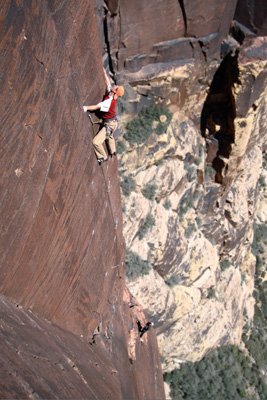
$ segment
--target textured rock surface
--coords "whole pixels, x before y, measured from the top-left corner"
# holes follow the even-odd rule
[[[237,1],[220,4],[214,0],[192,2],[167,0],[126,2],[117,0],[75,1],[48,1],[40,2],[12,0],[1,3],[1,69],[0,80],[2,112],[1,149],[1,283],[1,370],[6,378],[1,381],[1,395],[11,398],[46,396],[71,398],[79,396],[95,398],[164,398],[161,371],[154,331],[149,331],[142,344],[137,337],[136,317],[145,323],[146,318],[141,308],[125,289],[123,262],[124,252],[117,171],[117,164],[114,159],[102,168],[97,167],[91,144],[93,129],[80,107],[85,103],[95,103],[103,94],[102,55],[107,52],[106,61],[117,78],[129,81],[124,108],[130,112],[158,102],[169,106],[174,113],[172,124],[163,135],[152,134],[146,145],[136,147],[126,144],[126,155],[121,158],[121,173],[133,174],[138,188],[125,203],[125,236],[127,246],[151,262],[154,268],[145,278],[130,283],[131,291],[137,295],[156,323],[164,368],[171,369],[184,360],[196,360],[213,347],[229,342],[240,343],[244,312],[252,319],[254,260],[250,252],[252,225],[262,160],[261,154],[266,123],[266,38],[254,38],[250,31],[263,35],[266,31],[266,11],[263,1],[256,10],[254,1],[239,0],[236,15],[238,22],[231,27],[234,38],[226,39],[222,48],[223,57],[243,45],[238,57],[228,56],[220,66],[218,60],[220,42],[227,35]],[[142,219],[151,212],[156,222],[142,241],[137,235]],[[152,182],[157,185],[155,201],[142,196],[142,185]],[[265,221],[265,207],[261,201],[259,208],[261,221]],[[93,6],[98,16],[100,39],[97,30]]]
[[[235,19],[241,23],[259,36],[267,34],[267,8],[265,0],[238,0],[237,6],[235,14]]]
[[[1,292],[62,326],[68,321],[68,328],[83,334],[87,331],[92,312],[98,303],[104,279],[95,296],[89,293],[94,284],[87,270],[91,264],[91,275],[96,268],[103,273],[106,267],[104,259],[98,261],[98,265],[91,262],[95,255],[90,248],[97,252],[97,230],[93,231],[102,210],[106,209],[109,215],[107,226],[113,227],[113,236],[117,234],[112,219],[112,211],[107,199],[103,175],[94,162],[94,156],[90,147],[90,137],[93,132],[88,132],[88,122],[80,110],[85,97],[96,98],[101,89],[101,80],[96,67],[101,68],[101,59],[95,49],[95,65],[90,61],[88,42],[77,26],[77,19],[82,23],[87,17],[93,25],[92,12],[87,1],[78,10],[73,3],[62,8],[56,2],[34,5],[30,2],[19,5],[7,2],[4,11],[6,15],[1,45],[2,53],[2,94],[3,116],[1,171],[3,170],[1,230],[1,265],[2,271]],[[91,42],[97,41],[96,31],[88,27],[86,33]],[[95,88],[91,86],[90,69],[96,73]],[[31,19],[36,17],[39,21],[33,31]],[[111,255],[114,251],[110,248],[108,257],[116,264]],[[61,53],[62,46],[65,50],[60,58],[54,55]],[[60,23],[59,18],[66,20],[66,25]],[[99,180],[103,188],[96,187]],[[95,210],[96,200],[99,207]],[[87,222],[86,215],[91,216]]]
[[[165,86],[165,96],[159,96],[155,99],[168,105],[174,113],[171,124],[165,134],[157,135],[154,131],[145,143],[137,146],[125,142],[126,150],[121,157],[121,172],[135,179],[136,188],[129,196],[124,198],[124,234],[127,247],[152,264],[153,268],[148,275],[129,282],[130,289],[148,311],[157,326],[163,365],[166,370],[171,370],[185,360],[194,361],[201,358],[211,348],[228,343],[240,344],[245,315],[252,319],[254,302],[253,296],[255,260],[251,252],[253,233],[253,219],[258,191],[258,180],[261,172],[262,154],[266,140],[266,58],[265,50],[266,38],[247,38],[241,47],[239,57],[229,55],[220,65],[212,64],[208,69],[195,62],[155,76],[153,80],[141,85],[150,89]],[[150,212],[156,221],[142,240],[138,234],[144,219]],[[155,199],[146,199],[141,191],[148,184],[156,185]],[[199,120],[201,114],[207,123],[202,138]],[[208,103],[209,114],[203,114],[204,107]],[[140,82],[134,87],[140,91]],[[178,86],[177,96],[173,96]]]
[[[1,139],[1,249],[0,259],[1,281],[1,329],[1,366],[5,379],[1,379],[1,398],[20,398],[24,396],[51,398],[164,398],[162,375],[155,336],[152,329],[148,334],[146,343],[140,343],[137,332],[135,307],[129,309],[129,301],[122,298],[125,291],[124,270],[124,249],[119,185],[117,173],[117,163],[114,159],[100,168],[96,162],[91,142],[93,130],[89,120],[82,111],[82,104],[100,101],[104,88],[100,45],[92,1],[40,1],[12,1],[1,2],[1,104],[2,108]],[[136,332],[137,340],[133,345],[136,361],[130,364],[128,345],[131,330]],[[146,319],[139,310],[139,318]]]
[[[100,348],[87,343],[69,332],[64,331],[32,313],[14,305],[1,295],[0,309],[1,317],[1,398],[46,398],[92,398],[112,398],[121,398],[121,391],[118,372],[115,368],[104,347]],[[89,383],[95,381],[95,387]]]
[[[98,0],[96,2],[100,22],[104,21],[105,28],[102,29],[102,35],[105,39],[109,53],[111,67],[119,76],[123,76],[132,81],[143,75],[147,76],[157,68],[161,69],[163,63],[165,68],[169,63],[174,64],[192,58],[202,59],[219,51],[219,43],[228,32],[229,26],[235,12],[236,0],[219,3],[214,0],[210,0],[204,4],[201,0],[193,2],[185,1],[169,0],[165,1],[159,0],[155,1],[151,0],[144,2],[140,0],[130,3],[126,0],[108,1],[106,12],[101,14],[101,5],[104,1]]]
[[[136,399],[151,398],[160,399],[164,398],[161,368],[158,361],[157,345],[155,337],[152,332],[148,333],[147,340],[142,343],[137,338],[134,344],[135,350],[135,360],[131,365],[129,358],[130,354],[127,349],[129,344],[130,330],[135,330],[137,316],[141,321],[144,316],[140,311],[138,315],[129,316],[129,303],[115,302],[109,308],[109,316],[101,315],[103,319],[90,342],[86,338],[75,335],[54,325],[49,321],[39,317],[35,313],[25,310],[20,306],[13,304],[2,295],[0,299],[1,327],[0,335],[1,339],[0,345],[1,357],[0,361],[1,371],[0,395],[2,399],[40,398],[75,399],[81,398],[96,399],[102,398],[121,399],[132,398]]]

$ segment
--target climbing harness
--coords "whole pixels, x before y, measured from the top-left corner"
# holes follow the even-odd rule
[[[106,138],[113,137],[113,133],[114,129],[110,126],[109,125],[104,123],[104,125],[106,129]]]

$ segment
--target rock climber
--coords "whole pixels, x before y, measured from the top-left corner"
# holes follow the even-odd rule
[[[124,86],[111,85],[111,82],[104,68],[103,67],[104,72],[105,80],[107,87],[107,95],[105,96],[103,101],[95,105],[87,106],[83,106],[84,112],[91,111],[95,111],[100,110],[102,119],[102,123],[101,128],[93,140],[93,145],[99,165],[108,159],[106,152],[103,145],[105,140],[107,140],[108,149],[110,153],[111,157],[116,155],[116,146],[114,137],[114,133],[118,126],[118,122],[116,112],[117,99],[124,95]]]
[[[150,328],[151,327],[154,325],[153,322],[148,321],[142,328],[141,321],[137,320],[138,329],[140,338],[145,334],[143,333],[146,333]]]

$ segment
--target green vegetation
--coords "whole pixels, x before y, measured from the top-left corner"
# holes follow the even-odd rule
[[[255,291],[254,295],[256,300],[255,313],[254,320],[252,325],[246,324],[244,328],[243,341],[249,354],[243,352],[235,346],[223,346],[209,354],[200,361],[196,363],[188,363],[182,364],[181,368],[165,374],[164,379],[170,383],[172,400],[179,400],[185,399],[190,400],[263,400],[267,400],[267,283],[266,263],[267,233],[267,228],[265,224],[256,224],[254,230],[254,240],[252,249],[256,257]],[[231,266],[229,259],[225,259],[220,262],[222,270]],[[207,295],[208,298],[213,298],[215,295],[211,288]]]
[[[155,161],[154,165],[157,166],[163,165],[164,161],[163,157],[162,159],[158,159],[160,160]]]
[[[181,219],[183,219],[183,218],[188,211],[193,208],[197,209],[201,200],[203,193],[199,188],[197,185],[194,190],[194,188],[189,189],[185,192],[181,199],[179,203],[178,209],[177,211]]]
[[[165,374],[164,379],[170,383],[172,399],[177,400],[183,399],[192,400],[245,400],[267,399],[267,387],[260,375],[259,367],[244,353],[235,346],[225,346],[216,350],[209,354],[200,361],[195,363],[188,363],[182,364],[181,368]]]
[[[144,260],[136,253],[131,251],[127,251],[125,259],[126,269],[126,275],[130,281],[144,275],[148,274],[151,269],[151,265],[148,261]]]
[[[167,210],[169,210],[171,207],[171,201],[169,199],[165,199],[164,204],[163,202],[163,207]]]
[[[172,113],[165,107],[157,105],[142,109],[136,118],[129,122],[126,126],[126,131],[124,137],[127,141],[131,143],[140,144],[146,141],[152,132],[154,130],[157,134],[161,134],[166,130],[170,123],[172,117]]]
[[[255,256],[256,256],[258,271],[259,273],[259,267],[266,263],[266,259],[264,255],[264,252],[266,252],[267,246],[267,226],[264,224],[255,224],[254,229],[254,237],[252,246],[252,250]]]
[[[205,146],[201,144],[200,144],[198,148],[197,155],[195,161],[195,163],[198,167],[204,159],[204,158],[206,151]]]
[[[139,240],[143,239],[148,232],[155,224],[155,219],[151,213],[149,213],[146,217],[145,219],[142,219],[138,230],[137,235],[139,239]]]
[[[190,190],[183,195],[181,199],[178,207],[178,211],[180,218],[183,218],[189,209],[193,207],[193,200],[192,191]]]
[[[198,217],[200,216],[196,217],[195,221],[198,227],[198,228],[202,226],[202,221],[200,217]]]
[[[259,183],[260,187],[265,188],[266,188],[267,184],[266,186],[266,181],[264,176],[262,174],[259,179]]]
[[[184,234],[185,232],[185,236],[188,240],[190,238],[193,233],[194,232],[196,231],[196,227],[195,223],[191,223],[193,222],[189,223],[185,229]]]
[[[180,280],[178,276],[173,275],[169,277],[170,278],[165,279],[165,283],[170,287],[172,288],[173,287],[179,284],[181,280]]]
[[[126,148],[126,146],[124,142],[120,140],[118,142],[117,140],[116,149],[117,153],[119,154],[123,154],[125,152]]]
[[[216,292],[214,287],[209,287],[211,288],[208,288],[207,294],[207,298],[209,299],[216,298]]]
[[[210,165],[205,165],[205,176],[210,177],[214,177],[215,173],[215,172],[214,168]]]
[[[226,259],[224,259],[220,261],[220,267],[221,271],[225,271],[227,269],[231,266],[230,260]]]
[[[267,151],[263,153],[263,169],[265,169],[266,171],[267,167]]]
[[[194,164],[185,164],[186,175],[189,182],[191,182],[195,180],[196,178],[196,168]]]
[[[124,176],[121,182],[121,190],[122,188],[123,195],[128,197],[135,189],[136,188],[136,184],[134,179],[133,177],[129,175],[130,176]]]
[[[254,227],[254,239],[252,247],[252,251],[256,257],[255,286],[254,296],[256,301],[253,325],[250,332],[250,336],[246,333],[243,335],[243,339],[249,352],[263,372],[267,373],[267,289],[266,260],[267,238],[267,226],[264,224],[256,224]]]
[[[157,186],[158,185],[147,183],[141,191],[144,197],[150,200],[154,200],[156,194]]]
[[[196,188],[192,194],[192,199],[193,207],[196,209],[198,206],[201,199],[203,195],[203,191],[198,187],[196,187]]]
[[[180,219],[183,219],[187,212],[192,208],[197,209],[199,203],[202,195],[202,192],[198,189],[196,188],[195,190],[191,189],[186,192],[185,193],[180,200],[177,212],[178,212]],[[201,220],[197,221],[200,222],[200,221]]]

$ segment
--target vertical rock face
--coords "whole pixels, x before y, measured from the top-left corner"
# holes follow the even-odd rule
[[[105,15],[102,14],[104,25],[106,44],[109,52],[111,68],[120,76],[127,74],[127,80],[136,80],[135,73],[143,69],[146,75],[156,68],[162,68],[162,64],[176,63],[193,58],[204,58],[218,52],[220,42],[227,33],[235,11],[236,1],[226,1],[219,3],[214,0],[210,0],[204,3],[200,0],[196,2],[171,0],[164,1],[160,0],[155,1],[151,0],[144,2],[140,0],[130,3],[124,0],[106,2],[107,8]],[[98,0],[94,3],[99,7],[104,1]]]
[[[135,307],[129,308],[130,300],[122,297],[125,290],[123,261],[124,251],[119,183],[117,173],[117,163],[114,158],[101,168],[97,164],[91,143],[95,129],[81,109],[83,104],[93,104],[101,100],[104,89],[101,50],[92,1],[50,1],[39,2],[10,0],[1,3],[1,116],[1,249],[0,260],[1,282],[1,370],[6,378],[1,383],[1,395],[5,398],[20,398],[25,395],[55,398],[164,398],[162,376],[155,336],[151,330],[145,345],[138,340]],[[129,361],[129,343],[130,331],[135,332],[133,364]],[[146,319],[140,310],[139,318]]]
[[[120,229],[116,230],[114,220],[121,222],[119,212],[115,216],[108,200],[105,179],[95,162],[90,142],[92,133],[88,128],[88,120],[81,112],[81,106],[88,97],[94,101],[103,88],[100,72],[102,67],[92,7],[86,1],[78,9],[72,1],[68,7],[56,2],[48,2],[37,5],[32,2],[12,3],[6,2],[4,11],[5,15],[2,36],[2,81],[3,127],[2,132],[3,154],[1,158],[2,184],[2,221],[1,239],[2,243],[1,264],[2,271],[1,288],[2,293],[51,320],[82,335],[87,331],[103,287],[107,258],[112,265],[120,264],[122,248]],[[112,246],[106,248],[102,258],[95,257],[99,251],[100,233],[98,224],[109,230],[112,238]],[[100,280],[97,293],[92,294],[96,270]],[[95,45],[90,51],[89,42]],[[37,20],[34,28],[32,19]],[[103,209],[107,216],[103,219]]]
[[[267,35],[267,11],[266,2],[263,0],[238,0],[237,6],[235,14],[235,19],[245,26],[253,32],[260,36]]]

